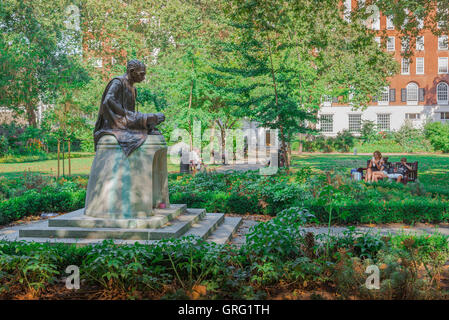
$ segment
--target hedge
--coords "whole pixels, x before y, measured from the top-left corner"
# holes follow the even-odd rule
[[[374,223],[405,223],[426,222],[430,223],[449,222],[449,202],[419,197],[399,201],[395,200],[385,201],[362,201],[356,202],[334,203],[332,222],[339,224]],[[275,214],[290,206],[305,207],[315,215],[319,222],[327,223],[329,218],[327,208],[317,199],[293,202],[287,201],[281,205],[268,204],[259,200],[256,195],[212,191],[210,192],[175,192],[170,194],[170,202],[187,204],[191,208],[204,208],[209,212],[235,213],[244,214],[248,213],[257,214]],[[85,202],[86,190],[66,191],[48,189],[40,193],[33,190],[28,191],[21,196],[0,202],[0,225],[31,215],[38,214],[42,212],[68,212],[82,208]]]
[[[39,193],[33,190],[27,192],[21,196],[9,199],[0,203],[0,226],[22,218],[26,216],[35,215],[44,212],[67,212],[79,209],[84,207],[86,194],[86,190],[73,191],[67,191],[47,190],[44,192]]]
[[[408,199],[400,201],[367,201],[333,204],[332,222],[340,224],[369,223],[408,223],[425,222],[430,223],[449,222],[449,202],[444,202],[432,199],[418,198],[414,199]],[[328,209],[316,200],[304,202],[304,207],[310,210],[320,222],[327,223],[329,218]]]

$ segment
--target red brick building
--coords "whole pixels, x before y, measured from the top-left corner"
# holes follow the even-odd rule
[[[421,126],[427,121],[449,121],[449,52],[448,35],[436,36],[429,30],[423,28],[419,36],[414,43],[404,43],[405,47],[409,45],[413,52],[413,56],[409,59],[405,59],[401,55],[403,48],[402,40],[391,19],[381,13],[377,14],[374,13],[369,27],[379,31],[375,41],[381,43],[384,32],[386,33],[386,50],[391,53],[401,65],[401,71],[391,78],[389,87],[384,90],[383,94],[364,111],[354,110],[349,106],[344,106],[330,102],[324,103],[320,110],[321,122],[321,131],[327,135],[334,135],[345,128],[356,134],[360,129],[362,120],[372,120],[378,125],[378,129],[390,131],[399,129],[408,118],[416,126]],[[357,6],[357,0],[344,0],[346,13]]]

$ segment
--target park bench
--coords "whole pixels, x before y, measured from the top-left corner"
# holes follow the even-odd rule
[[[407,184],[407,182],[414,182],[417,180],[418,172],[418,163],[417,161],[415,162],[407,162],[407,165],[411,167],[412,169],[413,170],[408,170],[407,174],[402,181],[402,183]],[[365,173],[368,168],[370,161],[371,160],[367,160],[367,166],[364,168],[358,168],[357,171],[361,173],[363,180],[365,177]],[[393,168],[397,168],[400,164],[400,162],[393,162],[392,164]]]

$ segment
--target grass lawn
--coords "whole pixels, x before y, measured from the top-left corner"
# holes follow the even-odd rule
[[[44,161],[40,161],[20,163],[0,163],[0,176],[10,177],[14,177],[21,176],[24,171],[29,171],[44,174],[57,175],[57,160],[46,160]],[[71,159],[71,171],[72,175],[89,175],[94,156],[91,157]],[[173,164],[169,160],[168,165],[168,172],[179,172],[179,165]],[[68,174],[68,162],[66,159],[65,164],[65,173]],[[60,173],[62,176],[62,161],[60,161]]]
[[[328,170],[344,170],[349,174],[349,169],[367,166],[365,161],[371,157],[367,155],[362,155],[316,154],[308,154],[304,155],[293,155],[293,159],[292,163],[293,167],[298,167],[304,165],[310,166],[315,170],[325,171]],[[432,154],[422,155],[411,155],[406,155],[408,161],[418,161],[418,179],[427,186],[449,189],[449,155]],[[57,169],[57,160],[47,160],[45,161],[40,161],[21,163],[0,163],[0,176],[14,177],[22,175],[24,171],[38,172],[44,174],[49,174],[56,175]],[[72,174],[88,175],[93,161],[93,155],[92,157],[71,159],[72,170]],[[173,164],[169,161],[168,168],[168,172],[179,172],[179,165]],[[396,155],[390,157],[389,161],[399,161],[402,156]],[[68,165],[66,160],[66,174],[68,171]],[[61,175],[62,173],[62,163],[61,165]]]
[[[427,187],[439,187],[443,189],[449,190],[449,155],[432,154],[422,155],[414,155],[408,154],[401,156],[397,155],[389,156],[389,161],[393,162],[400,161],[401,157],[406,157],[409,162],[418,161],[418,179]],[[306,155],[293,155],[292,160],[292,166],[297,167],[306,165],[311,167],[316,170],[326,171],[329,170],[344,170],[349,174],[351,168],[366,167],[366,161],[371,157],[367,155],[358,155],[318,154],[308,154]],[[389,154],[383,154],[386,156]]]

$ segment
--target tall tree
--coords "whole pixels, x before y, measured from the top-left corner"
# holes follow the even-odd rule
[[[3,56],[1,65],[0,82],[2,93],[0,97],[0,104],[6,106],[19,114],[25,114],[30,126],[37,126],[36,109],[40,102],[49,103],[58,91],[68,83],[75,83],[79,81],[78,76],[85,76],[84,70],[77,55],[67,51],[67,47],[62,47],[70,33],[64,23],[66,19],[64,1],[43,1],[5,0],[0,3],[0,50]]]
[[[236,1],[230,1],[225,11],[229,24],[230,35],[224,45],[224,51],[233,53],[232,60],[216,69],[229,78],[240,79],[236,81],[229,81],[229,90],[241,93],[237,103],[244,114],[259,122],[262,126],[279,130],[282,156],[289,166],[287,147],[296,133],[308,131],[307,121],[316,121],[316,113],[320,105],[323,93],[345,97],[356,107],[363,105],[386,83],[386,77],[394,71],[396,65],[392,58],[376,47],[373,36],[358,24],[349,24],[343,19],[342,10],[338,5],[338,1],[330,0],[321,1],[309,0],[283,2],[275,1]]]

